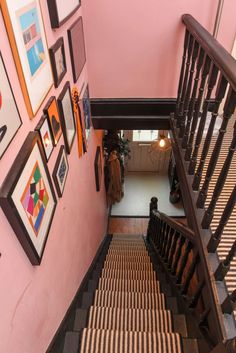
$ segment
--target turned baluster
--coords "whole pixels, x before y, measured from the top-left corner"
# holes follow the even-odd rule
[[[186,124],[186,119],[188,112],[189,107],[190,97],[195,69],[195,65],[198,53],[199,47],[199,45],[197,41],[195,41],[194,44],[193,49],[192,60],[191,64],[189,77],[187,85],[187,88],[184,100],[183,113],[183,114],[180,120],[180,124],[179,137],[181,138],[183,137]]]
[[[235,205],[236,201],[236,183],[231,194],[226,206],[222,215],[218,226],[215,232],[212,236],[207,246],[208,252],[212,253],[215,252],[220,242],[223,231],[230,217]]]
[[[196,253],[188,271],[186,278],[184,282],[181,290],[181,294],[183,295],[187,294],[189,287],[191,281],[196,269],[197,264],[199,263],[200,259],[199,253]]]
[[[230,265],[234,257],[236,250],[236,240],[235,240],[229,252],[224,261],[221,261],[217,269],[216,270],[214,275],[216,280],[218,281],[222,281],[225,277],[230,268]]]
[[[186,64],[184,77],[181,95],[179,107],[178,118],[177,123],[177,127],[180,127],[181,120],[183,115],[184,102],[187,88],[187,84],[190,72],[190,65],[192,53],[193,46],[193,42],[194,40],[192,35],[190,34],[188,45],[187,55],[187,59]]]
[[[182,257],[179,269],[177,276],[176,284],[180,284],[182,283],[182,279],[183,273],[189,257],[190,252],[193,246],[191,242],[189,240],[186,246],[185,251]]]
[[[189,304],[189,308],[195,308],[197,305],[200,298],[202,294],[203,287],[205,286],[205,280],[202,280],[199,284],[197,288],[196,292],[192,298]]]
[[[207,78],[208,74],[209,74],[211,61],[209,57],[205,54],[204,64],[201,77],[201,81],[199,89],[198,97],[195,105],[190,134],[185,154],[185,160],[189,162],[192,153],[193,143],[197,125],[198,123],[203,96]]]
[[[167,243],[166,251],[164,259],[165,264],[166,263],[168,263],[168,260],[170,255],[171,245],[174,237],[175,231],[173,228],[171,228],[169,234],[168,245]]]
[[[236,308],[236,288],[229,296],[228,295],[222,304],[221,307],[223,313],[226,314],[232,314],[232,313]]]
[[[176,273],[178,266],[182,251],[183,246],[185,242],[185,238],[186,237],[182,236],[180,238],[175,256],[174,262],[171,273],[174,277],[176,274]]]
[[[173,264],[174,255],[176,251],[177,243],[179,239],[180,235],[177,231],[174,235],[174,238],[171,246],[170,255],[168,259],[168,268],[171,269]]]
[[[186,126],[184,131],[184,135],[182,141],[182,148],[185,149],[186,149],[189,136],[189,133],[195,106],[198,84],[200,76],[201,69],[203,64],[204,55],[204,51],[201,47],[200,52],[198,58],[196,74],[194,80],[194,84],[193,88],[190,102],[189,106],[189,110],[187,116],[187,121]]]
[[[181,97],[182,90],[183,84],[184,73],[185,71],[186,57],[189,40],[190,35],[187,29],[185,32],[184,47],[184,49],[182,59],[182,63],[181,67],[179,83],[178,87],[177,100],[176,107],[175,118],[177,118],[179,114],[179,108]]]
[[[165,242],[165,236],[167,224],[163,221],[162,223],[163,225],[162,224],[161,236],[161,240],[159,250],[159,251],[161,255]]]
[[[196,204],[198,208],[203,208],[206,200],[208,191],[209,185],[217,163],[219,156],[224,136],[225,133],[227,128],[228,122],[234,111],[235,107],[236,99],[235,95],[236,97],[235,91],[234,91],[230,87],[224,107],[223,121],[222,122],[221,127],[219,131],[218,137],[213,150],[209,163],[207,170],[205,179],[200,192],[197,200],[197,204]]]
[[[157,236],[157,240],[156,245],[157,249],[159,249],[161,243],[162,233],[162,222],[157,216],[157,228],[156,232]]]
[[[199,188],[202,176],[202,174],[205,163],[206,158],[209,150],[216,120],[218,113],[220,105],[224,97],[226,90],[227,85],[227,81],[221,74],[221,76],[218,83],[215,97],[215,101],[212,114],[210,123],[208,129],[203,148],[199,164],[197,170],[195,174],[194,179],[192,186],[194,191],[197,191]]]
[[[212,220],[214,213],[216,203],[220,195],[225,183],[231,163],[236,147],[236,123],[235,121],[234,128],[234,133],[227,157],[222,168],[214,189],[213,195],[209,205],[204,215],[202,222],[202,228],[204,229],[208,229]]]
[[[171,226],[167,225],[166,226],[165,236],[164,243],[161,254],[162,258],[164,258],[165,257],[166,249],[169,239],[170,235],[170,227]]]
[[[192,156],[190,160],[188,171],[190,175],[194,174],[197,162],[197,158],[199,149],[202,139],[204,129],[206,121],[207,113],[209,108],[212,91],[216,83],[218,73],[218,69],[213,63],[212,65],[211,72],[209,76],[208,87],[206,97],[203,104],[203,109],[199,124],[196,138],[195,145]]]

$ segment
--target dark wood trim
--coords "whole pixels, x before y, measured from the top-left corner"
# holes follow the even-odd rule
[[[74,327],[70,327],[70,317],[75,314],[76,308],[78,307],[78,303],[82,300],[83,293],[86,291],[89,279],[92,278],[93,271],[99,258],[102,254],[104,250],[106,245],[110,243],[111,237],[110,235],[106,235],[102,241],[91,264],[90,265],[74,297],[69,307],[66,312],[64,317],[59,326],[53,338],[46,351],[46,353],[50,353],[54,352],[54,346],[57,342],[59,337],[63,336],[63,343],[64,341],[64,336],[66,332],[66,331],[74,329],[72,328]],[[74,324],[74,320],[73,319],[72,325]],[[59,348],[63,349],[63,347]]]
[[[193,176],[188,176],[186,172],[188,164],[184,159],[184,152],[180,150],[181,142],[175,133],[175,124],[174,124],[173,115],[170,122],[171,123],[172,147],[176,162],[177,172],[179,176],[181,192],[182,197],[187,219],[191,228],[195,234],[196,244],[199,252],[201,264],[201,277],[203,276],[205,280],[207,293],[204,298],[208,304],[206,306],[211,308],[209,321],[214,322],[214,332],[211,331],[216,342],[220,342],[223,338],[224,327],[222,314],[217,304],[217,293],[211,277],[211,270],[209,266],[207,255],[206,247],[202,238],[203,235],[205,239],[209,236],[206,231],[202,230],[200,222],[202,218],[201,214],[202,210],[197,210],[196,206],[196,192],[194,195],[190,192],[193,180]]]
[[[163,130],[170,130],[169,116],[92,116],[92,122],[94,129],[109,130],[109,129],[122,130],[146,130],[150,129]]]
[[[207,54],[220,70],[229,83],[230,83],[234,90],[236,90],[236,61],[217,40],[189,14],[182,15],[182,20],[189,32],[190,32]]]
[[[91,107],[91,112],[93,116],[133,116],[145,116],[154,115],[169,116],[171,112],[175,112],[176,98],[158,98],[154,99],[150,98],[143,99],[143,98],[94,98],[90,99]]]
[[[51,25],[52,28],[54,29],[58,28],[64,24],[79,8],[81,5],[81,1],[78,0],[78,4],[65,18],[61,21],[59,21],[58,11],[57,7],[57,3],[56,0],[47,0],[49,14]]]

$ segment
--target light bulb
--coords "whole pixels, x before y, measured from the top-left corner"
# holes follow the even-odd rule
[[[164,138],[161,138],[159,142],[159,145],[162,149],[164,147],[166,143],[165,142]]]

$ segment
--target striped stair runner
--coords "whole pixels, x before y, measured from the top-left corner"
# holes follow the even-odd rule
[[[97,287],[94,295],[93,304],[89,309],[87,315],[86,328],[83,328],[81,334],[80,353],[174,353],[178,353],[182,352],[182,339],[180,334],[174,332],[172,312],[166,308],[166,297],[160,290],[160,284],[158,280],[151,261],[142,236],[124,236],[114,235],[105,259]]]
[[[216,206],[213,219],[211,223],[211,231],[214,233],[218,225],[223,212],[236,181],[236,153],[234,155],[226,181]],[[223,165],[228,153],[230,144],[233,136],[233,128],[236,118],[235,114],[230,120],[223,141],[218,161],[212,178],[210,184],[205,205],[205,209],[208,206],[211,200],[215,186]],[[225,226],[220,244],[219,244],[217,252],[220,260],[224,260],[236,238],[236,205],[226,226]],[[231,267],[225,278],[226,285],[230,294],[236,287],[236,256],[231,263]],[[217,139],[218,133],[215,133],[212,139],[202,176],[203,174],[201,185],[202,186],[213,149]],[[198,155],[198,161],[199,163],[204,142],[204,138],[203,140]],[[234,313],[236,319],[236,310]]]

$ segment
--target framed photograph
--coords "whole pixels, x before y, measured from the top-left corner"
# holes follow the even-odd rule
[[[52,132],[54,146],[56,146],[59,140],[62,133],[61,125],[60,120],[57,102],[55,97],[53,95],[48,102],[44,109],[44,113],[48,118],[49,123],[51,128],[51,132]]]
[[[49,50],[49,52],[51,63],[54,81],[54,86],[57,88],[61,82],[66,73],[67,69],[66,66],[66,62],[63,37],[62,39],[62,37],[57,40],[57,41]]]
[[[65,185],[68,172],[69,168],[66,152],[64,146],[61,146],[56,163],[54,169],[53,174],[53,178],[56,188],[57,192],[59,197],[62,197]]]
[[[75,136],[76,132],[76,129],[74,115],[73,109],[72,100],[69,81],[67,81],[59,97],[58,98],[58,103],[60,118],[63,134],[65,143],[66,151],[69,155],[71,150]]]
[[[50,228],[57,203],[54,190],[45,159],[40,138],[38,132],[30,132],[27,137],[2,185],[0,192],[0,203],[1,207],[26,253],[33,265],[39,265],[41,261],[45,247]]]
[[[84,117],[84,124],[85,128],[86,138],[88,140],[90,134],[91,122],[91,115],[90,102],[89,93],[88,84],[84,92],[84,94],[82,100],[83,109]]]
[[[68,1],[62,0],[47,0],[48,8],[50,17],[51,25],[52,28],[58,28],[64,23],[77,11],[80,6],[81,2],[80,0],[66,0]]]
[[[16,1],[8,0],[2,0],[1,5],[3,16],[12,50],[22,90],[26,105],[30,118],[34,116],[42,103],[53,83],[51,68],[47,45],[43,22],[41,13],[39,0],[20,0]]]
[[[13,93],[8,77],[4,64],[1,53],[0,51],[0,159],[10,144],[13,138],[22,124],[21,118],[19,113]]]
[[[43,115],[35,129],[35,130],[39,132],[39,133],[44,150],[46,159],[48,161],[54,148],[53,141],[50,128],[47,117],[46,115]]]
[[[73,76],[74,83],[76,83],[81,73],[86,61],[85,46],[84,38],[83,25],[82,17],[79,17],[68,30],[68,36],[70,52],[71,61]]]
[[[102,163],[101,154],[101,150],[100,146],[97,146],[96,152],[95,159],[94,163],[95,175],[96,191],[99,192],[101,188],[102,172]]]

